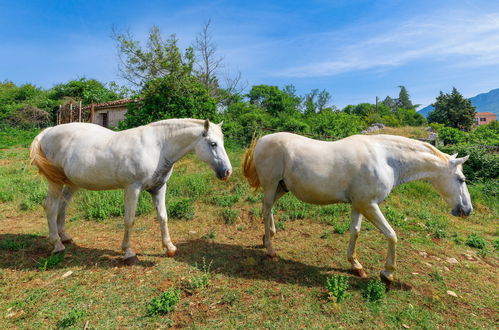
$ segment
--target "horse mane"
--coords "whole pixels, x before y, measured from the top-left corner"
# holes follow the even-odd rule
[[[442,152],[432,145],[426,142],[421,141],[400,136],[388,135],[382,134],[377,135],[372,135],[368,137],[372,137],[371,138],[375,136],[380,139],[387,141],[391,141],[399,147],[407,148],[413,151],[424,152],[428,153],[440,160],[446,163],[448,163],[450,156]]]
[[[204,127],[205,120],[188,118],[182,118],[178,119],[168,119],[155,122],[140,127],[165,127],[166,129],[164,133],[166,137],[172,137],[184,130],[188,128],[193,127],[199,126]],[[210,130],[215,129],[219,134],[223,134],[219,126],[215,125],[210,122]]]

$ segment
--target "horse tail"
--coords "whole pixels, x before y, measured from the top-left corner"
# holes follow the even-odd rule
[[[46,157],[41,146],[41,139],[51,127],[45,129],[39,134],[35,138],[31,144],[30,149],[30,164],[34,164],[38,168],[39,174],[43,175],[49,182],[58,185],[68,185],[72,186],[74,185],[65,174],[63,168],[53,163],[49,160]]]
[[[254,150],[255,146],[258,141],[257,137],[254,137],[249,147],[246,151],[244,156],[243,165],[243,173],[247,180],[250,186],[257,189],[261,186],[255,167],[254,160]]]

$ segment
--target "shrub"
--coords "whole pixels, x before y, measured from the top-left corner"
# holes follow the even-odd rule
[[[343,275],[336,275],[336,274],[331,277],[326,279],[326,287],[328,291],[329,298],[333,301],[333,297],[336,298],[336,302],[339,303],[342,301],[345,296],[346,291],[349,287],[348,282],[348,277]]]
[[[177,303],[179,302],[180,298],[180,290],[175,288],[171,288],[164,292],[158,297],[154,298],[149,302],[147,303],[146,308],[148,316],[159,315],[163,315],[168,313],[172,311]]]
[[[86,313],[82,310],[76,309],[72,309],[66,316],[57,322],[57,327],[60,328],[67,328],[72,326],[76,324],[80,319],[84,317]]]
[[[442,127],[444,128],[440,128],[438,133],[439,137],[443,142],[445,145],[450,144],[456,144],[465,142],[467,139],[467,134],[464,132],[458,129],[450,127]]]
[[[384,296],[386,291],[386,287],[385,286],[381,281],[377,280],[371,280],[362,290],[362,296],[370,302],[379,302]]]
[[[473,233],[474,234],[469,235],[466,241],[466,245],[467,245],[474,248],[481,249],[485,249],[486,245],[484,238],[477,234]]]
[[[171,218],[178,219],[184,219],[189,220],[193,219],[195,214],[195,210],[191,200],[189,198],[185,198],[174,202],[170,203],[168,207],[168,213]]]
[[[469,159],[463,164],[463,171],[468,181],[475,181],[492,179],[496,180],[499,176],[499,154],[489,153],[487,149],[479,146],[461,145],[454,145],[452,146],[439,147],[440,150],[448,154],[458,153],[460,157],[470,155]]]

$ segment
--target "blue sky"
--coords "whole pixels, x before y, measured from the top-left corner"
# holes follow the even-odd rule
[[[398,96],[398,85],[406,85],[414,103],[425,105],[432,103],[440,91],[449,92],[454,85],[464,96],[469,97],[499,87],[499,1],[425,1],[328,1],[324,0],[294,1],[26,1],[0,0],[0,80],[11,80],[18,84],[31,83],[45,88],[80,77],[94,78],[104,82],[113,81],[124,83],[119,77],[116,46],[110,36],[113,25],[119,30],[127,29],[139,40],[145,40],[151,25],[158,25],[165,36],[175,32],[182,48],[190,45],[204,22],[212,20],[211,31],[220,56],[224,57],[225,66],[221,74],[234,75],[239,70],[247,84],[295,85],[299,95],[305,94],[314,88],[329,90],[333,104],[341,108],[348,104],[375,101],[375,97]]]

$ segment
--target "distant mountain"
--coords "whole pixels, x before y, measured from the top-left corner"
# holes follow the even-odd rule
[[[491,90],[487,93],[482,93],[470,98],[472,105],[476,107],[476,112],[490,112],[495,113],[499,119],[499,88]],[[424,116],[427,117],[429,112],[433,111],[435,107],[429,105],[417,111]]]

